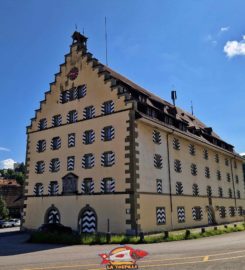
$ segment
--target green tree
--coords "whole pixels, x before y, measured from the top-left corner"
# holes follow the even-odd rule
[[[25,175],[21,172],[15,174],[15,178],[18,184],[19,183],[21,185],[23,185],[25,181]]]
[[[8,211],[7,206],[5,200],[1,197],[3,196],[0,196],[0,217],[2,218],[6,218],[9,214],[9,209]]]

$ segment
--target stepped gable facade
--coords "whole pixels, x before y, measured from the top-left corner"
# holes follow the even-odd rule
[[[65,55],[65,63],[60,66],[60,71],[55,76],[55,81],[50,84],[50,88],[27,129],[27,176],[25,192],[26,197],[23,221],[23,227],[27,229],[35,229],[44,223],[61,223],[83,233],[99,232],[126,233],[151,232],[224,223],[242,220],[242,211],[245,206],[242,165],[242,158],[234,152],[233,146],[223,140],[209,127],[192,115],[154,95],[101,63],[87,51],[87,38],[75,31],[69,54]]]

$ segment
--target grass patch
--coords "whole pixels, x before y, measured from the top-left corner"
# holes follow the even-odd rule
[[[191,230],[187,232],[185,230],[176,232],[170,232],[166,239],[164,233],[160,233],[153,235],[145,235],[144,239],[145,240],[141,241],[140,237],[133,236],[119,235],[112,235],[108,238],[107,234],[80,234],[82,235],[74,234],[48,233],[46,232],[34,232],[32,233],[28,242],[35,243],[48,243],[57,244],[74,245],[78,244],[87,245],[93,245],[97,244],[101,245],[106,244],[131,244],[148,243],[146,244],[164,242],[185,240],[202,238],[234,232],[243,231],[245,230],[245,224],[241,224],[234,227],[230,226],[226,228],[219,227],[216,230],[212,229],[207,229],[204,233],[198,232],[191,232]]]

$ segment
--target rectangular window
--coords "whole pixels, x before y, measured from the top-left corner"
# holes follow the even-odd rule
[[[115,164],[115,156],[114,152],[110,151],[106,152],[104,152],[101,157],[101,165],[105,167],[107,167],[111,166]]]
[[[154,167],[160,169],[163,167],[163,164],[161,155],[157,154],[155,154],[154,157]]]
[[[156,221],[157,225],[161,225],[166,224],[166,218],[165,207],[157,207],[156,210]]]
[[[50,165],[50,169],[49,167],[50,171],[51,172],[58,172],[60,168],[60,162],[58,158],[55,158],[51,160]]]
[[[39,152],[40,154],[40,152],[44,152],[46,149],[46,141],[44,140],[39,140],[37,143],[36,149],[38,153]]]
[[[104,127],[101,132],[101,140],[105,141],[109,141],[113,139],[114,137],[115,132],[113,127],[111,126],[106,126],[108,127]]]
[[[82,86],[78,86],[77,91],[78,100],[79,99],[85,97],[87,92],[87,88],[86,85],[80,85]]]
[[[163,193],[162,180],[161,179],[157,179],[156,182],[157,193]]]
[[[68,135],[68,147],[75,147],[75,133],[71,133],[69,134]]]
[[[58,182],[56,181],[51,181],[49,187],[49,195],[56,195],[58,192]]]
[[[87,106],[89,107],[85,107],[84,110],[83,115],[84,119],[90,119],[94,117],[95,115],[95,110],[94,106]]]
[[[115,191],[115,181],[111,178],[106,178],[102,180],[103,184],[102,185],[102,192],[106,193],[110,193]]]
[[[105,114],[110,114],[114,112],[114,102],[112,101],[106,101],[108,102],[104,102],[102,106],[102,114],[107,115]]]
[[[183,207],[177,207],[178,222],[179,223],[185,223],[185,208]]]
[[[74,170],[75,162],[75,157],[74,156],[71,156],[67,157],[67,170],[69,171]]]
[[[52,117],[52,127],[57,127],[61,125],[62,123],[62,119],[61,115],[56,115]]]
[[[92,144],[95,140],[95,132],[92,130],[88,130],[84,132],[83,137],[83,143],[86,144]]]
[[[94,167],[94,155],[90,153],[89,154],[85,154],[82,159],[82,167],[86,169],[88,169]]]
[[[183,184],[180,182],[176,182],[176,195],[182,195],[183,193]]]
[[[157,144],[161,144],[161,135],[159,131],[153,130],[153,142]]]
[[[44,119],[40,119],[39,123],[38,127],[39,125],[39,130],[42,130],[47,128],[47,122],[46,118],[42,118]]]
[[[37,174],[41,174],[44,173],[45,168],[45,164],[44,161],[38,161],[36,164],[35,170]]]
[[[60,148],[61,146],[61,141],[60,137],[54,137],[51,142],[51,148],[52,150],[56,150]]]
[[[202,216],[203,216],[201,207],[194,207],[193,206],[192,211],[193,220],[202,220]]]
[[[67,117],[67,123],[73,123],[77,121],[77,111],[75,110],[68,112]]]

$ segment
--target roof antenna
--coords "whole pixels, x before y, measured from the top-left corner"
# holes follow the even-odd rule
[[[108,65],[108,61],[107,50],[107,19],[105,15],[105,38],[106,52],[106,65]]]
[[[192,115],[194,115],[193,104],[192,99],[191,101],[191,111]]]
[[[83,36],[85,34],[84,27],[83,28]]]
[[[77,24],[75,24],[75,29],[77,32]]]
[[[174,107],[175,105],[175,101],[177,98],[177,94],[176,90],[172,90],[171,93],[171,98],[173,102]]]

